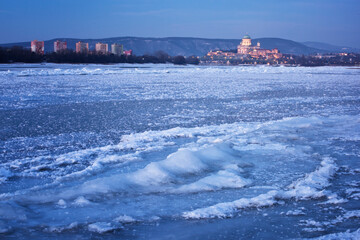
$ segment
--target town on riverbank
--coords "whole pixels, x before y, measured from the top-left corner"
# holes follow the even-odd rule
[[[260,42],[254,43],[249,35],[245,35],[236,49],[224,50],[215,49],[210,51],[204,56],[181,56],[183,55],[171,56],[163,51],[157,51],[151,54],[135,55],[131,49],[125,50],[123,45],[119,43],[112,43],[109,50],[109,44],[100,42],[96,43],[94,49],[89,49],[89,43],[80,41],[75,43],[75,50],[68,48],[67,42],[58,40],[54,41],[54,50],[45,52],[45,46],[44,41],[32,41],[29,48],[14,46],[6,48],[0,46],[0,63],[14,63],[18,62],[31,63],[49,62],[54,63],[94,63],[103,64],[126,63],[170,63],[182,65],[188,64],[215,65],[274,65],[297,66],[360,66],[360,54],[356,53],[346,52],[318,53],[306,55],[301,55],[281,53],[278,48],[270,49],[262,48]]]

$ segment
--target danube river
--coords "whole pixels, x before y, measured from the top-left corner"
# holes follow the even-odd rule
[[[119,239],[251,239],[358,238],[360,234],[360,69],[341,67],[322,67],[218,66],[128,65],[94,65],[12,64],[0,66],[0,238],[15,239],[85,239],[92,238]]]

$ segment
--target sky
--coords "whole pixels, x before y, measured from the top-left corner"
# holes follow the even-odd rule
[[[101,38],[126,36],[147,37],[191,37],[237,39],[241,39],[243,35],[248,34],[253,38],[270,37],[276,37],[288,39],[300,42],[309,41],[325,42],[330,44],[360,48],[360,0],[218,0],[59,0],[0,0],[0,43],[7,43],[29,41],[36,39],[41,40],[47,40],[57,38]]]

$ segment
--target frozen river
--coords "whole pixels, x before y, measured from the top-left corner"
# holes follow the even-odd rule
[[[0,66],[0,238],[15,239],[86,239],[90,238],[121,239],[300,239],[321,237],[325,239],[358,239],[360,235],[360,68],[320,67],[316,68],[253,66],[194,66],[152,65],[98,65],[14,64]]]

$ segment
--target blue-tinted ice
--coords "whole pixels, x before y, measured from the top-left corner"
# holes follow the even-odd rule
[[[341,238],[357,239],[360,234],[360,69],[339,67],[304,68],[300,67],[236,66],[196,66],[150,65],[99,65],[14,64],[0,66],[0,237],[18,239],[39,238],[43,239],[56,238],[62,239],[98,237],[132,239],[289,239],[321,237],[326,239]]]

